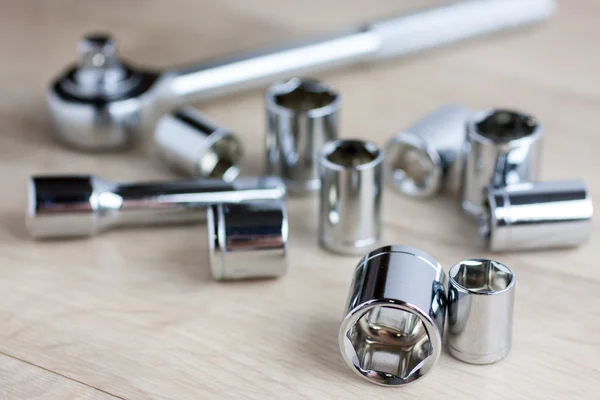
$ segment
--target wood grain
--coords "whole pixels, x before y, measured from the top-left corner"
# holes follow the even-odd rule
[[[120,180],[175,178],[162,165],[148,158],[143,145],[128,153],[92,155],[69,151],[52,141],[43,99],[49,79],[75,57],[76,40],[86,31],[105,28],[118,36],[122,55],[143,64],[166,66],[349,27],[361,21],[412,9],[434,1],[316,1],[149,1],[1,0],[0,7],[0,181],[3,185],[0,232],[0,354],[0,399],[106,399],[206,399],[429,398],[474,399],[596,399],[600,390],[600,312],[600,270],[597,265],[599,223],[595,221],[593,241],[579,249],[493,255],[514,269],[518,277],[514,345],[511,355],[501,363],[486,367],[463,364],[444,354],[435,370],[423,381],[396,391],[373,386],[355,377],[342,361],[335,341],[352,271],[358,259],[334,256],[316,247],[316,198],[290,200],[291,226],[290,273],[282,280],[262,282],[220,283],[211,282],[205,257],[207,239],[204,226],[115,231],[87,240],[36,243],[28,237],[23,224],[26,179],[33,173],[85,172]],[[580,178],[586,180],[594,197],[600,199],[598,113],[600,102],[600,58],[598,51],[600,4],[594,0],[563,0],[557,17],[543,26],[464,44],[407,59],[350,68],[318,76],[343,91],[342,133],[343,137],[366,137],[382,145],[391,134],[442,104],[453,102],[476,108],[505,105],[522,108],[537,116],[547,127],[543,168],[544,179]],[[478,249],[472,228],[457,210],[456,202],[447,197],[425,202],[411,201],[387,190],[384,199],[384,243],[410,244],[431,253],[446,266],[470,256],[491,256]],[[243,136],[247,150],[244,174],[259,174],[262,167],[263,106],[260,90],[203,103],[198,108]]]
[[[61,375],[7,355],[0,354],[0,377],[2,384],[0,391],[0,399],[54,399],[61,400],[65,399],[104,400],[119,400],[119,398],[87,385]]]

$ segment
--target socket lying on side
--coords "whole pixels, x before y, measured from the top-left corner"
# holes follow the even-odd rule
[[[479,228],[484,247],[491,251],[509,251],[578,246],[588,240],[592,229],[593,205],[588,189],[582,181],[573,181],[524,182],[500,188],[488,188],[485,192],[485,200]]]
[[[457,192],[460,185],[460,175],[459,171],[461,164],[460,158],[466,138],[466,124],[472,113],[468,108],[457,105],[448,105],[438,109],[422,118],[409,128],[398,133],[388,141],[385,147],[385,172],[386,180],[392,188],[405,195],[418,198],[433,197],[445,188],[453,192]]]

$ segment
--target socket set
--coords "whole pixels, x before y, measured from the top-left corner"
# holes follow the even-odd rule
[[[52,82],[47,99],[57,139],[71,148],[88,151],[116,150],[132,145],[141,133],[152,132],[154,154],[169,168],[184,176],[187,180],[156,182],[114,182],[87,175],[34,176],[30,178],[26,225],[32,237],[42,240],[88,237],[110,229],[167,224],[206,224],[206,262],[215,280],[277,278],[286,274],[289,227],[285,197],[316,195],[319,200],[317,242],[324,249],[339,255],[363,256],[355,270],[338,338],[341,355],[350,368],[367,381],[386,386],[400,386],[422,379],[436,364],[445,343],[454,358],[471,364],[490,364],[505,358],[511,347],[516,274],[500,262],[482,258],[464,259],[450,268],[448,278],[439,262],[421,250],[401,245],[381,246],[383,183],[401,194],[419,200],[445,194],[471,222],[483,250],[498,252],[579,246],[590,236],[593,209],[590,195],[583,181],[540,181],[540,161],[545,128],[536,117],[510,108],[475,111],[461,105],[445,105],[390,138],[383,150],[367,139],[340,139],[341,93],[326,83],[297,76],[355,62],[391,58],[506,29],[530,24],[550,18],[554,11],[553,0],[492,0],[461,2],[363,26],[350,33],[310,43],[187,68],[159,71],[136,67],[118,57],[115,42],[106,34],[87,35],[80,43],[80,61]],[[187,105],[207,98],[270,82],[264,97],[266,119],[264,176],[246,178],[240,165],[244,155],[242,138]]]
[[[445,323],[448,318],[447,345],[451,355],[461,361],[473,364],[490,364],[501,360],[510,352],[512,338],[514,299],[516,277],[510,269],[497,261],[486,259],[469,259],[461,261],[450,269],[449,284],[441,264],[427,253],[409,246],[394,245],[381,247],[366,254],[359,262],[355,269],[344,317],[340,327],[338,341],[342,357],[350,368],[367,381],[384,386],[400,386],[414,382],[426,376],[433,368],[441,355]]]
[[[389,185],[404,195],[416,198],[433,197],[448,188],[447,192],[457,198],[466,217],[476,222],[474,228],[482,248],[496,252],[581,246],[590,237],[593,212],[592,199],[585,184],[580,181],[539,181],[539,175],[543,126],[535,117],[515,110],[505,109],[491,109],[473,113],[463,106],[452,105],[440,108],[388,141],[385,167]]]

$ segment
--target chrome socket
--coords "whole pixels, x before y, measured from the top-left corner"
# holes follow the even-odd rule
[[[539,122],[533,117],[516,111],[500,109],[491,109],[475,114],[467,124],[467,138],[465,150],[461,197],[462,207],[465,212],[472,217],[479,218],[483,212],[484,190],[489,186],[496,188],[525,181],[537,181],[541,149],[541,139],[543,135],[543,129]]]
[[[343,359],[357,374],[371,382],[386,386],[402,385],[416,381],[429,373],[436,363],[442,351],[442,338],[446,310],[445,275],[441,265],[428,254],[408,246],[386,246],[375,250],[363,257],[356,268],[338,339]]]
[[[319,229],[318,235],[320,245],[329,250],[344,254],[363,254],[376,245],[380,237],[381,223],[382,169],[383,154],[374,144],[358,140],[336,140],[325,145],[321,151],[320,170],[321,189],[320,196]]]
[[[164,224],[184,224],[204,221],[206,216],[206,208],[218,203],[233,204],[254,201],[283,200],[286,193],[285,186],[279,177],[248,177],[240,178],[233,182],[227,182],[220,180],[203,180],[120,183],[104,180],[89,175],[37,176],[31,178],[29,182],[28,204],[26,225],[32,237],[43,239],[91,236],[107,229],[128,226],[142,226]]]
[[[285,201],[267,201],[261,202],[238,204],[221,204],[210,207],[207,211],[207,224],[209,239],[208,261],[210,265],[213,278],[217,280],[230,280],[279,277],[285,274],[287,270],[288,221]]]
[[[529,182],[512,185],[502,188],[487,189],[483,215],[480,221],[480,233],[485,248],[491,251],[526,250],[530,249],[577,246],[588,240],[592,227],[593,206],[591,197],[585,184],[580,181],[552,181],[548,182]]]
[[[266,149],[266,174],[281,176],[292,194],[302,194],[318,191],[320,182],[318,172],[319,151],[325,143],[338,137],[338,116],[340,105],[340,95],[334,90],[321,82],[307,79],[293,78],[284,82],[274,84],[267,89],[265,99],[267,114],[267,129],[265,141]]]
[[[472,259],[459,262],[450,269],[449,275],[447,343],[451,354],[458,359],[465,362],[475,364],[488,364],[496,362],[504,358],[509,352],[511,347],[513,326],[513,315],[515,292],[515,275],[507,266],[495,261],[482,259]]]
[[[452,192],[457,192],[460,185],[460,157],[466,137],[466,125],[471,115],[471,111],[465,107],[457,105],[447,105],[426,116],[407,129],[395,135],[385,146],[385,173],[388,184],[397,191],[407,196],[421,198],[432,197],[445,188]]]
[[[173,169],[186,176],[198,178],[204,178],[221,179],[228,182],[234,180],[240,173],[238,164],[242,156],[242,145],[238,138],[230,131],[221,127],[207,119],[196,110],[189,107],[178,109],[174,114],[167,114],[160,118],[156,126],[154,137],[155,150],[159,157]]]

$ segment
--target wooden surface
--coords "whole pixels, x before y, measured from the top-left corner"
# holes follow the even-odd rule
[[[336,257],[315,246],[316,199],[291,199],[290,273],[283,279],[265,282],[219,283],[211,281],[205,256],[207,238],[204,226],[115,231],[87,240],[36,243],[28,237],[23,224],[26,180],[33,173],[87,172],[118,180],[174,178],[159,162],[149,160],[143,147],[121,154],[90,155],[69,151],[52,141],[43,99],[49,79],[75,58],[75,44],[82,33],[96,29],[109,29],[119,38],[122,55],[141,64],[165,66],[349,27],[356,23],[424,5],[422,0],[365,2],[357,0],[252,1],[77,1],[1,0],[0,5],[0,179],[2,190],[0,237],[0,399],[328,399],[434,399],[597,399],[600,394],[600,296],[598,220],[592,242],[578,249],[493,256],[513,268],[518,277],[513,351],[506,360],[491,366],[470,366],[444,354],[431,374],[418,383],[399,389],[379,388],[356,377],[342,361],[337,344],[337,332],[356,258]],[[393,133],[440,105],[454,101],[476,108],[498,105],[522,108],[539,117],[547,127],[543,168],[544,179],[583,178],[596,198],[600,198],[599,167],[600,57],[598,51],[600,4],[597,0],[563,0],[557,17],[543,26],[452,47],[408,59],[354,67],[318,76],[343,91],[342,137],[367,137],[381,145]],[[429,252],[447,267],[464,257],[487,256],[475,245],[473,229],[448,197],[420,203],[387,191],[384,200],[384,243],[410,244]],[[261,172],[264,122],[261,90],[203,103],[199,109],[242,135],[248,151],[243,170],[248,175]]]

